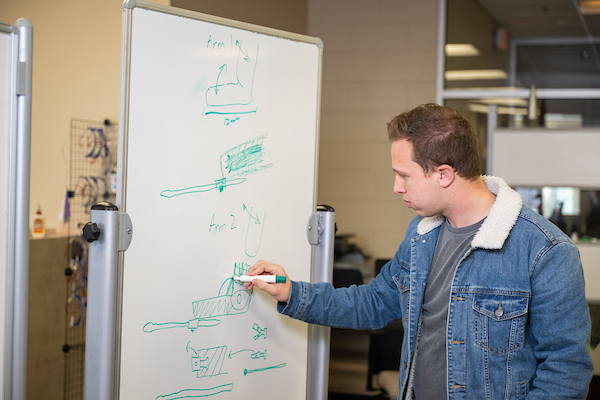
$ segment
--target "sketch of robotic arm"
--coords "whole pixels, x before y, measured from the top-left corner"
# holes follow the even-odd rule
[[[187,328],[193,331],[199,328],[216,326],[220,323],[220,319],[216,318],[231,315],[242,314],[248,311],[251,298],[251,293],[249,292],[231,279],[227,279],[221,287],[219,296],[199,301],[192,303],[194,318],[186,322],[175,322],[157,323],[149,322],[143,326],[143,331],[149,333],[160,330],[178,328]],[[226,293],[221,295],[221,291]]]
[[[211,183],[178,189],[168,189],[160,192],[160,196],[167,198],[171,198],[187,194],[207,192],[214,190],[222,193],[226,187],[241,184],[247,179],[243,177],[272,167],[273,164],[264,162],[264,157],[265,153],[263,145],[266,135],[261,135],[250,141],[245,142],[228,150],[220,158],[220,168],[222,177],[216,179]]]
[[[202,327],[210,327],[218,325],[221,321],[218,319],[203,319],[197,318],[191,320],[187,322],[175,322],[157,323],[149,322],[143,326],[143,331],[149,333],[160,330],[170,329],[177,328],[189,328],[192,332],[196,329]]]
[[[169,189],[161,191],[160,196],[170,198],[186,194],[206,192],[213,190],[217,190],[218,192],[222,192],[227,186],[231,186],[238,185],[242,183],[247,179],[244,178],[219,178],[212,183],[204,185],[194,186],[182,189]]]

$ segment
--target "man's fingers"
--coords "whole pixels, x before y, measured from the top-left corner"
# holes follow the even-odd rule
[[[256,287],[266,292],[276,300],[282,302],[288,302],[291,288],[291,284],[288,279],[285,283],[268,283],[258,279],[256,279],[251,283]]]

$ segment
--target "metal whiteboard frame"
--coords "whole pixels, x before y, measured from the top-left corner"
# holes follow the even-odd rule
[[[117,178],[118,184],[116,201],[119,212],[127,216],[126,193],[127,189],[127,168],[129,111],[131,50],[133,11],[135,7],[207,22],[316,45],[319,51],[318,82],[315,139],[317,144],[319,139],[323,45],[321,39],[190,11],[143,1],[125,0],[122,6],[123,12],[122,27],[119,132],[118,159],[121,164]],[[104,265],[108,269],[116,270],[116,290],[103,293],[109,297],[113,296],[116,306],[114,313],[114,340],[108,340],[103,344],[95,348],[93,356],[89,358],[86,351],[86,372],[89,359],[96,358],[94,362],[99,365],[112,365],[113,370],[102,374],[102,382],[97,381],[101,377],[86,375],[86,400],[95,399],[118,399],[120,395],[120,375],[123,281],[124,249],[111,247],[105,255],[97,257],[101,265],[104,260],[116,258],[116,265]],[[307,351],[310,360],[307,364],[307,398],[318,400],[325,400],[327,395],[327,369],[322,368],[329,357],[329,331],[317,333],[318,340],[309,334]],[[318,243],[312,243],[313,272],[313,277],[326,276],[331,280],[334,229],[332,225],[334,212],[326,212],[322,216],[324,222],[319,222],[320,232]],[[316,368],[321,368],[323,377],[311,385],[311,371]],[[316,204],[317,173],[318,153],[315,158],[315,168],[313,204]],[[96,242],[90,245],[90,264],[97,262],[92,257],[92,247],[100,245]],[[111,235],[122,234],[122,228],[109,229]],[[101,389],[101,391],[87,391],[87,386]],[[88,319],[88,330],[95,322]],[[87,285],[95,285],[90,279]]]
[[[8,222],[7,237],[5,305],[4,360],[4,386],[1,393],[3,399],[26,400],[27,349],[28,298],[29,270],[29,223],[31,120],[32,86],[33,24],[28,20],[21,17],[11,26],[0,24],[0,30],[12,35],[10,69],[9,131],[8,190]]]
[[[326,282],[332,283],[333,276],[334,252],[336,226],[335,221],[335,211],[331,206],[319,205],[316,212],[310,220],[307,234],[310,244],[315,246],[313,268],[311,276],[311,283]],[[326,400],[328,396],[328,386],[331,328],[326,326],[316,325],[311,325],[309,329],[309,351],[307,393],[309,399]]]

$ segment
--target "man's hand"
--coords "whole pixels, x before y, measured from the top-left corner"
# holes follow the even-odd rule
[[[254,286],[266,292],[273,297],[277,301],[286,303],[288,302],[291,290],[291,282],[284,269],[282,266],[266,261],[261,260],[254,264],[246,274],[251,276],[265,274],[271,275],[286,276],[286,283],[267,283],[260,280],[256,279],[248,283],[244,283],[244,286],[250,291]]]

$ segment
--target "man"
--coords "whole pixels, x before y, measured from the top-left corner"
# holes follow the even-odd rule
[[[395,256],[369,284],[336,290],[329,284],[311,284],[287,280],[286,284],[268,284],[258,280],[245,285],[250,289],[255,285],[279,301],[278,310],[284,314],[311,323],[354,329],[378,329],[401,318],[404,328],[399,379],[400,399],[585,399],[593,371],[589,348],[590,318],[584,291],[583,271],[576,246],[556,226],[523,205],[520,195],[499,178],[481,175],[476,134],[466,120],[453,110],[433,104],[425,104],[395,117],[388,125],[395,182],[394,189],[416,213]],[[249,274],[286,274],[281,266],[261,260],[250,269]]]

